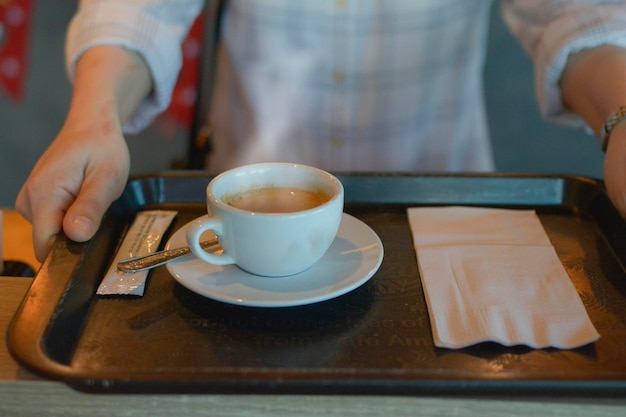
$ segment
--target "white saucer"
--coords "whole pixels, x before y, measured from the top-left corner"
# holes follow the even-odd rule
[[[367,225],[354,217],[344,213],[337,237],[325,255],[313,266],[302,273],[286,277],[261,277],[246,272],[234,265],[220,266],[208,264],[189,254],[167,264],[167,268],[178,282],[193,292],[212,299],[232,304],[259,307],[283,307],[303,305],[327,300],[344,294],[360,286],[371,278],[380,266],[383,258],[383,246],[377,234]],[[167,242],[166,249],[187,245],[185,233],[187,226],[182,226]]]

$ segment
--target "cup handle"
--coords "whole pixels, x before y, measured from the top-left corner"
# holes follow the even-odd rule
[[[206,231],[211,230],[220,238],[223,232],[223,224],[218,218],[212,217],[205,217],[196,220],[189,226],[186,232],[186,236],[189,247],[194,255],[205,262],[216,265],[223,265],[234,264],[235,260],[230,255],[223,252],[220,254],[209,253],[200,247],[200,243],[201,235]]]

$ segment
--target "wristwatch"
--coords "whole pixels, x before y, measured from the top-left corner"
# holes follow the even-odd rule
[[[622,106],[616,111],[611,114],[607,119],[602,129],[603,133],[602,146],[602,151],[606,152],[608,145],[611,133],[615,126],[619,123],[626,119],[626,106]]]

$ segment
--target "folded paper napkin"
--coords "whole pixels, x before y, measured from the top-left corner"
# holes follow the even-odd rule
[[[593,326],[575,288],[560,261],[535,211],[466,207],[427,207],[407,209],[422,281],[428,307],[435,345],[440,347],[459,348],[486,341],[493,341],[507,346],[523,344],[536,348],[552,347],[561,348],[574,348],[597,340],[599,335]]]

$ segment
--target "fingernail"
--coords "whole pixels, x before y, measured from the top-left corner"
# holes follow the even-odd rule
[[[91,220],[83,216],[79,216],[74,219],[72,223],[76,230],[75,231],[85,235],[85,237],[90,236],[93,232],[94,226]]]

